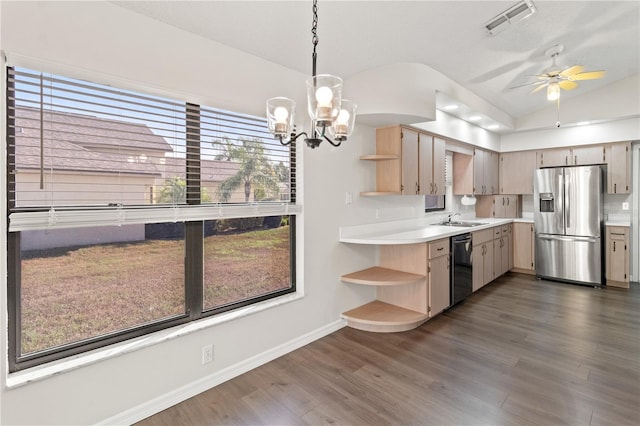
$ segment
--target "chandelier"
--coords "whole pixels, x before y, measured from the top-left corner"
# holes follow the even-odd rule
[[[343,83],[341,78],[326,74],[316,75],[316,61],[317,57],[316,48],[318,43],[317,30],[318,17],[317,10],[317,0],[313,0],[313,6],[312,43],[313,47],[312,60],[312,76],[307,82],[307,104],[312,126],[311,136],[304,132],[296,134],[294,123],[296,103],[292,100],[282,97],[270,98],[266,103],[267,120],[269,130],[282,145],[289,145],[303,135],[306,143],[310,148],[317,148],[324,139],[336,148],[351,135],[355,124],[356,104],[347,99],[342,99],[342,89]]]

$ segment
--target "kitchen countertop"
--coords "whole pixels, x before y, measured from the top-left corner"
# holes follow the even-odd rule
[[[626,221],[606,221],[605,224],[605,226],[613,226],[626,227],[630,227],[630,222]]]
[[[474,232],[514,222],[513,219],[478,218],[470,220],[462,219],[463,222],[473,222],[483,224],[472,227],[455,227],[438,225],[426,223],[422,220],[411,220],[394,222],[382,224],[375,224],[340,228],[340,242],[358,244],[384,245],[409,244],[428,242],[470,232]]]

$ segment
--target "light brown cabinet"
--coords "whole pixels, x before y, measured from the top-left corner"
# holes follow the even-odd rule
[[[533,194],[533,177],[536,166],[536,151],[522,151],[520,152],[512,152],[500,154],[500,165],[499,174],[500,194]]]
[[[482,218],[486,217],[495,218],[515,218],[520,216],[521,212],[521,197],[517,195],[494,195],[490,196],[478,196],[475,208],[476,216]]]
[[[446,140],[409,128],[398,126],[393,126],[376,129],[376,154],[361,156],[360,160],[376,161],[376,187],[375,191],[362,192],[361,195],[366,196],[399,194],[406,195],[445,195],[445,173],[444,169]]]
[[[409,330],[415,328],[448,307],[450,302],[449,266],[449,237],[427,243],[384,245],[380,247],[380,258],[378,266],[340,276],[343,282],[364,285],[376,286],[376,300],[351,310],[343,312],[342,316],[350,327],[373,332],[395,332]]]
[[[428,244],[428,267],[427,271],[429,290],[429,312],[431,318],[446,309],[450,304],[450,273],[449,238],[445,238]]]
[[[509,271],[512,256],[510,240],[511,235],[509,231],[510,229],[510,225],[504,225],[499,227],[495,227],[493,235],[494,235],[493,246],[494,251],[493,266],[493,279],[495,279]]]
[[[605,274],[606,278],[606,284],[609,286],[629,288],[629,227],[610,226],[606,228],[606,270]]]
[[[474,149],[473,174],[474,183],[473,184],[473,193],[476,195],[490,195],[498,193],[499,181],[499,155],[495,152],[478,149]]]
[[[493,245],[493,228],[472,232],[473,245],[472,260],[473,265],[472,274],[472,289],[474,292],[478,290],[488,283],[493,280],[494,276],[493,271],[493,254],[494,250]]]
[[[519,272],[531,274],[535,274],[534,224],[530,223],[521,223],[517,222],[513,224],[513,263],[512,270]]]
[[[536,152],[537,160],[537,168],[552,167],[565,166],[569,165],[569,159],[571,155],[571,148],[556,148],[554,149],[547,149]]]
[[[631,193],[631,142],[620,142],[607,145],[607,171],[608,193],[615,194],[626,194]]]
[[[572,148],[571,151],[570,165],[589,165],[606,164],[606,151],[604,145],[589,145],[585,146]]]

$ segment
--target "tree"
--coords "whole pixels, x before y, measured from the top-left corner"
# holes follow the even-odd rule
[[[276,172],[266,155],[266,150],[259,139],[240,140],[240,144],[235,144],[227,140],[218,143],[223,147],[223,151],[216,159],[237,162],[240,166],[238,172],[221,183],[217,191],[217,195],[221,202],[227,202],[235,190],[242,186],[244,190],[245,202],[249,202],[252,192],[255,201],[278,196],[280,189],[278,184],[279,180]]]
[[[162,188],[159,193],[158,203],[171,203],[180,204],[186,202],[186,181],[179,177],[174,177],[166,180],[165,181]],[[211,198],[204,187],[201,190],[201,202],[210,202]]]

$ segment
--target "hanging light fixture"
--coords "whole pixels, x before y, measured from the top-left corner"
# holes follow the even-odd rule
[[[293,100],[282,97],[270,98],[266,103],[266,111],[269,131],[284,145],[289,145],[303,135],[308,146],[315,149],[324,140],[337,147],[350,136],[354,128],[356,112],[356,104],[349,100],[342,98],[342,78],[326,74],[316,75],[316,61],[317,57],[316,48],[318,43],[317,30],[318,17],[317,12],[317,0],[313,0],[312,43],[313,47],[312,60],[312,77],[307,82],[307,97],[308,111],[312,125],[311,136],[304,132],[296,134],[294,125],[296,104]]]
[[[547,100],[551,101],[555,101],[559,99],[560,95],[560,87],[558,82],[552,82],[548,84],[547,91]]]

